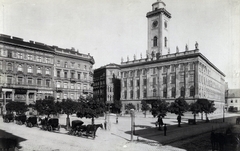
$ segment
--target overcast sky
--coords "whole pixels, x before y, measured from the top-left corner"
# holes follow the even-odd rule
[[[16,0],[0,0],[1,5],[0,22],[0,33],[22,38],[26,41],[32,40],[50,45],[55,45],[64,48],[74,48],[79,50],[79,52],[87,54],[90,53],[95,59],[94,69],[109,63],[115,63],[120,64],[122,56],[125,62],[128,55],[131,61],[135,53],[139,59],[141,53],[145,58],[147,47],[147,22],[146,13],[152,10],[152,4],[158,0]],[[227,75],[225,79],[229,84],[229,88],[240,88],[240,0],[164,0],[167,10],[171,13],[172,17],[169,24],[170,35],[169,40],[171,53],[175,53],[177,45],[181,51],[184,51],[186,43],[190,49],[194,49],[194,45],[197,40],[200,51],[205,56],[218,68]]]

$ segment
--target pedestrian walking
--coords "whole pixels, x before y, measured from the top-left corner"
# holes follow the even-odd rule
[[[177,118],[178,122],[178,127],[181,127],[180,122],[181,124],[181,116],[179,114]]]
[[[159,115],[158,118],[158,127],[159,125],[158,130],[161,130],[161,128],[163,124],[162,116]]]
[[[164,126],[164,136],[166,136],[167,127],[165,123]]]

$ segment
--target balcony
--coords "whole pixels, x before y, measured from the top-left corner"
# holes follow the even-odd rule
[[[63,89],[61,88],[56,88],[56,92],[59,93],[63,92]]]
[[[70,78],[70,82],[72,83],[76,83],[77,80],[74,78]]]
[[[83,92],[85,94],[93,93],[93,90],[89,89],[84,89]]]

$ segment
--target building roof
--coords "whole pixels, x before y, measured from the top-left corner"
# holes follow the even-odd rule
[[[36,49],[49,52],[52,53],[54,53],[54,49],[53,49],[49,46],[43,43],[31,41],[29,42],[23,41],[23,39],[22,38],[14,37],[12,35],[12,37],[8,35],[0,34],[0,42],[2,43],[11,45],[25,48],[28,47],[26,48]]]
[[[234,98],[240,98],[240,89],[229,89],[228,92],[228,99],[229,97]]]
[[[113,63],[109,63],[109,64],[102,66],[101,67],[94,70],[95,71],[101,70],[104,69],[111,69],[109,68],[114,69],[120,69],[120,65]]]

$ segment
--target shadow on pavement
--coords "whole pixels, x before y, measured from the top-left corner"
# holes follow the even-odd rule
[[[19,148],[18,149],[22,148],[19,144],[20,142],[25,141],[26,141],[26,139],[16,136],[11,133],[5,132],[7,131],[0,130],[0,150],[14,150],[15,147]]]
[[[223,119],[214,119],[207,123],[204,121],[198,121],[196,125],[190,125],[187,123],[181,123],[181,127],[178,127],[178,125],[167,125],[167,136],[164,136],[164,132],[162,127],[162,130],[158,130],[158,127],[151,127],[143,125],[136,125],[134,133],[135,136],[141,137],[150,141],[155,141],[161,144],[165,145],[170,144],[174,146],[175,147],[177,147],[189,150],[189,146],[192,149],[200,148],[201,145],[204,149],[211,149],[210,132],[213,130],[221,129],[225,129],[230,126],[235,124],[236,122],[236,117],[226,117],[228,118],[224,118],[224,122],[223,124]],[[197,140],[195,141],[191,139],[196,137],[203,137],[202,141]],[[131,131],[127,131],[124,133],[131,134]],[[186,140],[189,139],[187,143],[183,141]],[[141,129],[138,128],[140,127]],[[196,148],[193,147],[195,146]]]

